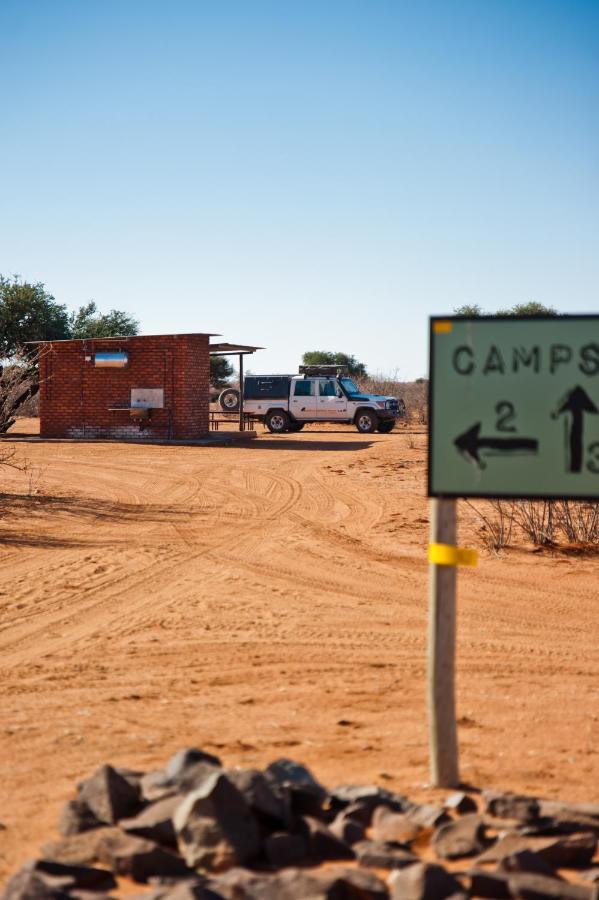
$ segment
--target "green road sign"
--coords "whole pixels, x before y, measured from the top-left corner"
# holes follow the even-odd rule
[[[432,318],[430,324],[430,387],[428,496],[599,499],[599,316],[559,316],[555,317],[462,317]]]

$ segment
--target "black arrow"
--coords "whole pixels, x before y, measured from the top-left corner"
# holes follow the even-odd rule
[[[599,410],[582,387],[576,386],[566,396],[563,402],[554,415],[555,416],[565,412],[570,412],[572,416],[569,439],[570,449],[570,472],[578,473],[582,470],[583,447],[583,425],[584,413],[597,414]]]
[[[538,439],[524,438],[480,437],[481,422],[479,422],[455,439],[454,444],[458,450],[480,464],[479,451],[484,448],[502,452],[522,451],[527,452],[538,453]]]

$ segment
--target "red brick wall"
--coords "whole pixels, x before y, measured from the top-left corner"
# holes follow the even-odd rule
[[[43,437],[162,439],[194,439],[208,433],[209,387],[209,335],[193,335],[139,336],[114,340],[93,340],[57,342],[40,345],[40,432]],[[150,419],[141,430],[131,419],[128,409],[112,411],[109,407],[129,407],[131,388],[158,388],[164,390],[164,408],[152,410]],[[124,369],[94,367],[95,352],[118,352],[128,352],[128,364]]]

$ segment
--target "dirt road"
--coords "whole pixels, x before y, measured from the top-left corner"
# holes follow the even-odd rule
[[[325,782],[377,781],[417,797],[428,796],[425,678],[427,501],[424,495],[425,436],[402,432],[364,437],[351,430],[306,430],[300,436],[262,437],[244,446],[221,448],[59,443],[19,443],[14,446],[33,464],[32,496],[3,499],[0,521],[0,674],[2,681],[0,740],[0,871],[11,871],[54,834],[58,812],[76,782],[104,761],[150,769],[183,745],[198,745],[233,763],[262,765],[279,756],[291,756],[311,765]],[[592,558],[538,555],[522,547],[500,560],[484,554],[478,569],[460,572],[458,694],[463,778],[476,785],[512,788],[570,800],[598,799],[599,687],[597,649],[597,562]],[[461,512],[461,542],[481,546],[472,512]],[[24,491],[31,476],[2,471],[2,490]]]

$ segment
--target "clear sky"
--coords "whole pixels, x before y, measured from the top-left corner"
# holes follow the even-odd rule
[[[268,347],[251,361],[252,371],[294,371],[304,349],[330,349],[353,353],[373,370],[412,379],[427,372],[427,315],[445,313],[464,303],[479,303],[491,311],[532,298],[566,312],[598,311],[599,241],[599,2],[536,0],[360,0],[0,0],[0,272],[42,282],[70,308],[94,298],[102,310],[124,308],[140,318],[143,332],[215,331],[226,339]]]

